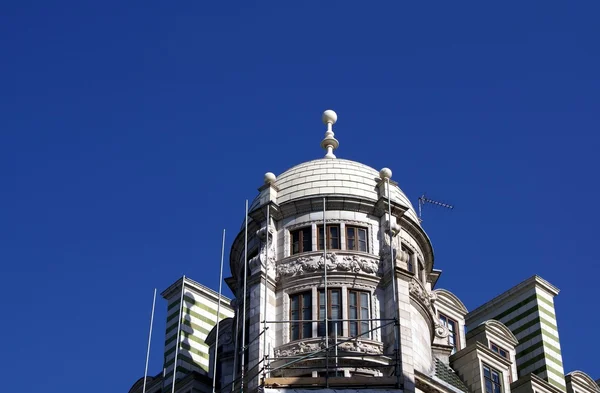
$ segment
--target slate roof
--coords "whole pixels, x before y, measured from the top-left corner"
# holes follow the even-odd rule
[[[462,381],[453,369],[443,363],[443,362],[436,358],[435,361],[435,367],[434,376],[462,391],[468,392],[468,388]]]

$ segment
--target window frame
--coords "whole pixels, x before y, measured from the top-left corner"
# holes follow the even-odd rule
[[[490,350],[491,350],[500,356],[508,360],[510,360],[510,352],[503,347],[490,340],[489,342],[490,344]],[[506,354],[504,355],[503,355],[499,352],[502,351]],[[496,347],[496,350],[493,348]]]
[[[290,322],[289,331],[290,337],[290,341],[305,339],[313,337],[312,320],[313,320],[312,297],[312,290],[293,293],[289,295],[289,320],[298,322]],[[293,319],[293,298],[298,297],[298,319]],[[309,322],[300,322],[306,320],[303,316],[303,312],[308,308],[310,316]],[[305,307],[305,295],[309,300],[309,304]],[[294,327],[296,330],[297,336],[294,335]],[[309,329],[306,331],[303,329]]]
[[[346,247],[346,250],[364,252],[368,252],[369,248],[368,235],[368,228],[354,225],[345,225],[344,235]],[[355,231],[354,239],[353,237],[354,246],[352,247],[349,246],[349,241],[350,237],[348,233],[350,229]],[[360,239],[359,232],[364,232],[364,250],[360,249],[360,245],[361,241]]]
[[[482,362],[482,374],[483,380],[482,393],[503,393],[503,376],[502,372],[498,370],[486,363]],[[491,386],[491,390],[487,390],[487,384],[488,380]],[[486,377],[486,367],[489,371],[490,377]],[[497,377],[497,381],[494,380],[494,372]],[[498,388],[498,390],[495,389],[496,385]]]
[[[326,236],[327,244],[327,250],[341,250],[341,243],[342,237],[341,230],[341,226],[338,222],[337,224],[326,224],[327,232]],[[320,233],[324,226],[322,224],[317,226],[317,251],[323,251],[324,248],[321,244],[322,237],[321,233]],[[332,243],[333,237],[330,232],[332,228],[337,228],[337,238],[338,246],[333,248]]]
[[[407,253],[408,257],[407,264],[407,270],[414,275],[416,275],[415,263],[414,258],[414,252],[413,252],[407,247],[403,245],[402,244],[401,249],[402,251]]]
[[[328,332],[330,337],[335,335],[334,325],[338,325],[337,334],[339,336],[343,336],[343,321],[332,322],[331,319],[336,319],[343,320],[343,307],[342,288],[338,287],[327,288],[327,304]],[[317,320],[319,321],[317,324],[317,337],[325,337],[325,326],[321,316],[321,294],[325,295],[325,288],[317,288]],[[339,310],[340,318],[332,318],[332,309],[333,303],[331,302],[332,296],[331,297],[332,292],[337,292],[339,295],[339,304],[336,304]]]
[[[459,328],[460,330],[460,325],[458,321],[441,312],[438,312],[438,320],[449,330],[448,343],[449,345],[453,345],[454,349],[454,353],[460,349],[460,335]],[[449,326],[449,322],[452,322],[454,326],[454,330],[450,330]],[[451,336],[454,340],[454,345],[450,341]],[[442,319],[445,318],[445,321]]]
[[[347,293],[348,336],[353,337],[355,336],[370,339],[372,338],[371,325],[371,293],[367,291],[348,288]],[[356,312],[357,318],[352,318],[351,308],[356,306]],[[352,306],[351,296],[354,294],[356,297],[356,305]],[[366,320],[362,318],[362,311],[364,308],[367,312],[367,316]],[[362,304],[363,302],[361,295],[366,295],[365,305]],[[352,335],[353,326],[355,326],[356,334]],[[367,332],[370,333],[363,334]]]
[[[312,251],[312,226],[308,226],[300,227],[290,231],[290,255],[296,255],[301,253],[308,252]],[[298,233],[298,251],[294,253],[294,235]],[[305,250],[304,246],[306,243],[306,239],[303,238],[308,235],[308,248],[310,249]]]

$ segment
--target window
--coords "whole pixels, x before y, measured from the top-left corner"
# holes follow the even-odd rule
[[[454,348],[452,353],[456,352],[458,349],[459,338],[458,331],[458,322],[440,313],[439,315],[440,323],[444,326],[449,329],[449,335],[448,340],[450,346],[451,344]]]
[[[484,383],[485,389],[485,393],[502,393],[502,387],[501,382],[502,374],[498,371],[494,369],[486,364],[483,364]]]
[[[370,333],[366,333],[370,330],[369,311],[369,293],[361,291],[349,290],[348,295],[348,309],[349,329],[349,335],[354,337],[360,335],[365,338],[370,338]]]
[[[330,250],[336,249],[340,249],[340,225],[326,225],[327,233],[327,249]],[[318,250],[323,250],[324,246],[323,242],[324,238],[323,231],[323,226],[318,226]]]
[[[301,321],[303,320],[308,321],[312,320],[312,295],[310,291],[299,293],[290,296],[290,320],[295,321]],[[290,332],[291,340],[295,340],[299,339],[312,337],[312,322],[292,322],[290,326]]]
[[[419,277],[420,281],[424,284],[425,284],[425,271],[422,263],[420,259],[418,259]]]
[[[406,252],[408,257],[407,262],[407,270],[412,273],[414,274],[415,273],[414,262],[414,256],[412,252],[406,248],[407,247],[402,246],[402,251]]]
[[[296,254],[304,252],[312,251],[312,232],[311,227],[307,227],[292,231],[291,232],[291,255]]]
[[[346,226],[346,249],[351,250],[367,252],[367,229],[363,228],[351,226]]]
[[[327,305],[325,303],[325,290],[320,288],[318,302],[319,316],[318,320],[323,321],[325,318],[325,307],[327,306],[328,330],[328,334],[334,337],[337,326],[337,336],[343,335],[342,326],[342,322],[338,321],[332,322],[332,320],[342,320],[342,314],[341,289],[327,289]],[[325,324],[322,322],[318,322],[318,336],[325,336]]]
[[[506,350],[492,342],[490,342],[490,346],[491,350],[495,352],[501,356],[507,359],[509,359],[509,354]]]

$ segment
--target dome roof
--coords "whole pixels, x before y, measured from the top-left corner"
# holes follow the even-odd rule
[[[287,170],[277,177],[274,185],[278,188],[277,199],[278,204],[284,204],[292,200],[302,198],[320,195],[343,195],[356,196],[375,201],[379,199],[377,185],[380,180],[379,171],[358,162],[342,159],[333,159],[323,158],[302,163]],[[419,226],[419,221],[416,213],[410,201],[398,186],[392,184],[392,200],[408,208],[405,215]],[[259,204],[258,197],[252,204],[251,210]]]

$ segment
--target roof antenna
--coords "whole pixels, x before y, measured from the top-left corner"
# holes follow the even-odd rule
[[[427,197],[425,193],[423,195],[418,198],[419,216],[419,218],[418,216],[420,224],[423,220],[422,219],[422,207],[427,203],[428,203],[449,209],[453,209],[454,207],[455,206],[449,204],[434,200],[431,199]]]

